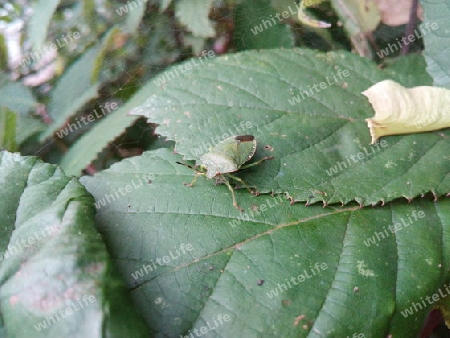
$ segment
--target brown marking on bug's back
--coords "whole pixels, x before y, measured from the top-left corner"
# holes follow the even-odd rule
[[[254,136],[252,135],[241,135],[239,136],[235,136],[235,139],[242,142],[247,142],[252,141],[254,140]]]

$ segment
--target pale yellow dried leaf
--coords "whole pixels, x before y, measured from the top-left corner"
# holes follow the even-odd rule
[[[410,88],[406,88],[399,84],[391,80],[385,80],[375,84],[362,93],[368,98],[375,112],[375,116],[371,118],[366,119],[372,139],[372,145],[380,137],[388,135],[393,135],[415,133],[437,130],[450,127],[450,90],[438,87],[422,86]]]
[[[298,18],[300,22],[307,26],[314,28],[328,28],[332,25],[328,23],[323,21],[313,19],[306,14],[306,8],[314,6],[328,0],[302,0],[300,4],[300,6],[298,10]]]

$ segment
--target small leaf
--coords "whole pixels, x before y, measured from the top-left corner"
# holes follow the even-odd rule
[[[11,110],[18,113],[23,116],[28,115],[26,114],[35,109],[38,103],[31,91],[30,88],[18,82],[11,82],[4,73],[0,73],[0,106],[8,107]]]
[[[366,119],[372,138],[372,145],[382,136],[415,133],[437,130],[450,127],[450,90],[434,87],[426,86],[422,86],[411,88],[406,88],[391,80],[385,80],[375,84],[363,92],[375,110],[375,116],[371,118]]]
[[[43,47],[47,37],[47,32],[53,15],[55,11],[61,0],[38,0],[33,8],[33,14],[30,20],[28,30],[28,34],[34,51],[37,52]]]
[[[96,9],[95,0],[83,0],[82,9],[83,17],[86,22],[90,25],[94,26],[95,25],[96,15]]]
[[[4,34],[0,34],[0,69],[7,69],[8,67],[8,49],[6,40]]]
[[[0,134],[3,132],[3,139],[0,143],[0,148],[6,149],[10,151],[17,151],[18,147],[27,139],[31,136],[40,132],[46,128],[45,124],[37,118],[31,116],[31,112],[34,112],[38,104],[30,89],[19,82],[10,82],[6,75],[0,73],[0,107],[4,108],[1,119],[5,119],[3,123],[0,123],[2,130]]]
[[[17,151],[16,137],[17,121],[17,114],[5,107],[0,107],[0,149],[5,149],[12,152]]]
[[[143,1],[145,2],[140,3],[135,7],[131,10],[128,11],[125,25],[126,25],[127,29],[129,33],[133,34],[137,33],[138,29],[146,10],[147,6],[147,2]]]
[[[99,75],[105,51],[119,29],[115,27],[106,33],[102,41],[92,47],[71,65],[59,80],[55,87],[50,94],[50,100],[48,106],[48,113],[53,119],[52,123],[40,137],[41,141],[53,135],[65,122],[88,102],[97,97],[99,88],[101,84],[99,80]]]
[[[250,1],[248,0],[236,6],[235,13],[235,29],[233,38],[238,50],[280,48],[278,47],[290,48],[294,47],[294,36],[290,26],[282,23],[281,20],[276,19],[276,15],[278,14],[278,18],[282,19],[281,15],[275,12],[269,0],[254,0]],[[297,10],[296,5],[288,8],[291,12],[287,11],[281,12],[292,16]]]
[[[309,1],[302,0],[298,11],[298,18],[300,22],[307,26],[314,28],[328,28],[332,25],[328,23],[323,21],[315,20],[309,17],[306,13],[306,8],[314,6],[328,0],[307,0]]]
[[[333,0],[332,3],[341,20],[344,28],[348,33],[354,47],[357,51],[359,55],[370,57],[372,53],[372,49],[367,36],[370,33],[377,27],[380,21],[380,13],[375,1],[345,0],[347,1]]]
[[[161,0],[160,7],[160,13],[164,12],[169,6],[171,4],[172,0]]]
[[[343,23],[345,29],[349,32],[351,36],[362,33],[365,34],[374,31],[380,23],[380,12],[375,1],[348,0],[342,1],[333,0],[332,2]]]
[[[211,22],[208,17],[213,4],[213,0],[179,0],[175,6],[175,14],[178,19],[182,24],[186,26],[188,30],[192,32],[194,36],[201,37],[211,37],[215,36],[215,30]]]

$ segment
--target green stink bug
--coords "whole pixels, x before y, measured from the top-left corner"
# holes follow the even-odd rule
[[[246,169],[254,166],[273,158],[273,156],[263,158],[256,162],[247,165],[243,165],[252,158],[256,151],[257,143],[253,135],[243,135],[227,138],[212,148],[206,153],[200,157],[201,165],[197,167],[192,167],[186,164],[179,162],[177,163],[185,165],[196,171],[196,175],[191,183],[185,185],[190,186],[194,185],[198,176],[202,175],[210,179],[216,177],[216,182],[225,183],[232,194],[233,206],[239,210],[244,211],[237,203],[235,198],[234,191],[227,178],[230,178],[242,184],[251,194],[258,195],[258,191],[252,191],[246,183],[241,179],[231,174],[241,169]]]

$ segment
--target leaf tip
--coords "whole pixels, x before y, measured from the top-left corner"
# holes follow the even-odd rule
[[[374,119],[375,118],[369,118],[365,120],[367,122],[369,130],[371,137],[371,144],[375,144],[378,139],[382,136],[380,132],[380,131],[383,127],[378,124]]]
[[[438,196],[436,192],[435,191],[431,191],[433,195],[434,199],[432,200],[435,202],[437,202],[438,198]]]

